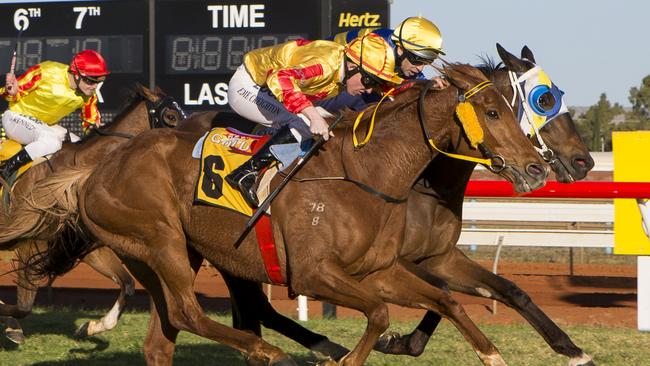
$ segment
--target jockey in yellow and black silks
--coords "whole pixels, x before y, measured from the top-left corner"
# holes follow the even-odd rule
[[[69,65],[51,61],[45,61],[30,68],[18,78],[12,73],[7,73],[5,87],[0,88],[0,96],[9,102],[9,109],[2,114],[2,123],[7,137],[21,144],[23,148],[0,167],[0,173],[5,179],[23,165],[36,158],[52,154],[60,149],[68,131],[57,124],[61,119],[78,109],[81,109],[81,119],[84,132],[88,131],[90,127],[100,123],[100,114],[97,107],[96,89],[109,73],[104,60],[100,54],[91,50],[85,50],[77,53]]]
[[[345,46],[329,41],[321,40],[317,41],[295,40],[278,45],[254,50],[244,55],[244,63],[236,71],[229,83],[228,96],[230,107],[244,117],[268,127],[273,136],[253,157],[226,177],[227,183],[239,188],[252,206],[257,207],[257,197],[253,188],[259,171],[275,161],[268,148],[274,144],[308,140],[315,135],[322,135],[325,140],[331,136],[327,123],[312,102],[337,95],[344,90],[353,95],[359,95],[387,85],[395,85],[404,81],[395,72],[395,57],[391,46],[380,36],[370,35],[356,39]]]

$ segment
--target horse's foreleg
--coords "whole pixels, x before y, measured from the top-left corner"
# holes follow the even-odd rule
[[[86,255],[82,260],[97,272],[110,279],[120,286],[120,293],[114,305],[108,313],[99,321],[89,321],[81,325],[74,334],[79,337],[85,337],[100,333],[114,328],[126,306],[126,297],[134,294],[134,282],[132,278],[124,268],[119,258],[108,247],[101,247]]]
[[[412,263],[401,261],[387,270],[377,272],[363,279],[361,283],[373,287],[381,298],[388,302],[403,306],[414,308],[421,308],[442,314],[452,322],[474,349],[479,358],[485,365],[496,366],[506,365],[498,350],[472,321],[467,315],[461,305],[452,298],[450,293],[428,283],[425,279],[431,277],[417,268]]]
[[[156,246],[151,244],[146,247],[156,250],[146,258],[147,264],[157,275],[165,299],[155,298],[157,309],[161,316],[165,316],[161,309],[165,308],[167,316],[172,327],[192,333],[230,346],[242,352],[252,359],[265,360],[271,365],[277,366],[284,365],[296,365],[281,349],[267,343],[252,333],[237,330],[214,321],[207,316],[199,304],[193,289],[194,273],[190,265],[184,233],[171,231],[166,233],[161,230],[157,242],[166,244]]]
[[[569,357],[571,366],[594,364],[590,357],[574,344],[567,334],[563,331],[536,305],[526,293],[515,284],[500,276],[494,274],[465,256],[457,247],[444,258],[433,258],[420,264],[420,268],[424,268],[428,272],[446,279],[453,290],[477,296],[495,299],[511,307],[520,313],[538,332],[555,352]]]
[[[354,349],[340,360],[339,365],[344,366],[354,366],[363,365],[379,336],[388,328],[389,322],[388,308],[384,301],[376,295],[375,291],[361,284],[355,279],[343,271],[338,264],[323,260],[317,267],[306,270],[294,269],[300,275],[293,279],[292,284],[296,291],[304,295],[315,297],[323,301],[361,311],[366,317],[368,322],[365,332]]]
[[[278,313],[271,305],[262,290],[260,284],[234,277],[222,272],[222,276],[230,291],[233,317],[233,325],[235,329],[249,330],[261,337],[261,325],[278,332],[309,349],[318,356],[338,360],[349,353],[348,349],[331,341],[325,336],[312,332],[286,317]]]

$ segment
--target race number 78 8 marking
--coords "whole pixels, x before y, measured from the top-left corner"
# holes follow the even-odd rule
[[[320,213],[324,212],[325,208],[325,204],[322,202],[312,202],[311,204],[310,202],[311,209],[309,210],[313,213]],[[312,226],[316,226],[319,224],[320,218],[317,214],[312,218]]]

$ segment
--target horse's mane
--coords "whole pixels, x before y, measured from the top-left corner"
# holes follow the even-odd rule
[[[479,57],[482,62],[474,67],[476,67],[483,72],[488,79],[492,79],[492,78],[497,71],[505,70],[507,69],[504,64],[500,61],[498,62],[488,55],[484,55]]]

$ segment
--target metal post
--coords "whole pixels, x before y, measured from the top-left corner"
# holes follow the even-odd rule
[[[498,271],[497,271],[500,254],[503,244],[504,240],[504,236],[501,234],[497,234],[497,236],[495,240],[495,245],[497,245],[497,249],[495,254],[495,258],[493,264],[492,272],[496,275]],[[497,301],[493,299],[492,306],[492,314],[495,315],[497,314]]]

